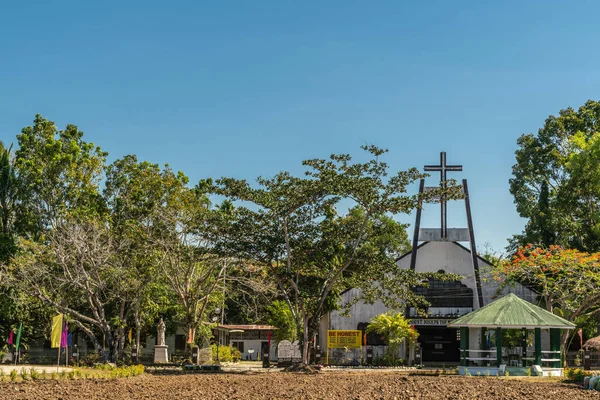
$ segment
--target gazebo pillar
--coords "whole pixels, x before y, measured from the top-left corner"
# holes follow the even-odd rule
[[[461,359],[461,365],[464,366],[468,366],[468,361],[466,358],[469,354],[467,350],[469,349],[469,328],[467,327],[461,327],[460,330],[460,337]]]
[[[550,350],[554,352],[560,351],[560,329],[550,328]],[[561,361],[555,361],[551,363],[551,367],[556,368],[561,368]],[[562,358],[562,353],[556,354],[558,353],[551,353],[551,358]]]
[[[497,366],[499,367],[502,363],[502,329],[500,328],[496,328],[496,335],[495,333],[496,341],[496,345],[497,353],[496,351]]]
[[[541,328],[535,328],[535,339],[534,337],[535,345],[535,365],[541,366],[541,350],[542,346],[541,339]]]

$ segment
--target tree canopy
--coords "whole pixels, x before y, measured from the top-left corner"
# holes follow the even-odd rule
[[[600,103],[590,100],[577,110],[570,108],[561,110],[557,116],[550,115],[536,134],[524,134],[517,140],[516,163],[513,167],[513,177],[510,181],[510,191],[514,198],[519,215],[527,219],[527,223],[524,232],[511,240],[510,250],[514,252],[518,247],[531,243],[543,246],[557,245],[592,252],[600,250],[600,211],[598,207],[600,196],[599,178],[600,174],[600,156],[598,138],[600,130]]]

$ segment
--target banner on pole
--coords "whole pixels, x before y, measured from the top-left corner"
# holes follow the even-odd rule
[[[17,355],[18,353],[21,339],[22,329],[22,323],[20,323],[20,324],[17,335],[15,344]]]
[[[362,330],[327,330],[327,348],[361,348],[362,342]]]
[[[63,328],[63,316],[64,315],[60,314],[52,318],[51,342],[51,348],[59,348],[61,343],[61,339]]]

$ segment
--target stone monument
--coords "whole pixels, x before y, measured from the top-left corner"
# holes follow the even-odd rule
[[[157,327],[157,343],[154,348],[154,363],[168,363],[168,347],[165,343],[165,324],[162,318],[161,318],[159,323]]]

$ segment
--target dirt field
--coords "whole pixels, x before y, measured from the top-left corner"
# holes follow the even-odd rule
[[[40,381],[21,383],[0,383],[0,398],[5,399],[212,399],[442,399],[572,399],[600,398],[600,392],[583,391],[578,386],[554,381],[526,379],[488,378],[449,376],[430,377],[424,376],[408,376],[391,373],[337,373],[333,374],[325,373],[313,375],[286,373],[256,373],[248,374],[146,375],[134,378],[113,380]]]

